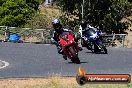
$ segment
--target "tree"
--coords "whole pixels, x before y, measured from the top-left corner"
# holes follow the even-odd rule
[[[24,26],[27,22],[27,20],[31,19],[31,18],[33,15],[38,9],[39,4],[39,0],[2,0],[0,3],[0,18],[1,22],[0,20],[0,25],[12,26],[19,27]]]
[[[122,31],[127,28],[127,24],[122,22],[121,23],[122,18],[126,17],[131,15],[132,9],[132,3],[131,3],[127,0],[85,0],[84,5],[84,18],[88,20],[91,25],[95,26],[99,26],[102,30],[107,32],[110,33],[113,31],[119,33],[121,31]],[[76,21],[75,25],[76,24],[78,24],[79,20],[83,19],[81,17],[81,5],[83,0],[79,1],[81,0],[54,0],[54,4],[55,3],[67,14],[64,16],[69,17],[72,15],[79,17],[79,19],[73,21]]]

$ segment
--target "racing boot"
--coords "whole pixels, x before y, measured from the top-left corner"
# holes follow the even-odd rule
[[[62,48],[58,48],[58,53],[63,55],[63,57],[66,61],[67,60],[67,56],[63,54],[65,53],[63,52]]]
[[[78,44],[79,50],[82,51],[83,49],[80,44]]]
[[[63,55],[63,57],[66,61],[67,60],[67,56],[65,55]]]
[[[84,49],[81,47],[79,47],[79,50],[82,51]]]
[[[62,54],[62,48],[58,46],[57,49],[59,54]]]

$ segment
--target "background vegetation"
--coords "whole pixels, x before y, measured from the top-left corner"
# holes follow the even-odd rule
[[[1,0],[0,3],[0,25],[10,26],[21,27],[41,28],[51,28],[51,19],[53,18],[57,18],[61,19],[61,20],[64,25],[68,25],[72,27],[77,27],[79,24],[79,22],[82,18],[82,9],[81,11],[82,2],[83,0],[54,0],[53,1],[54,6],[49,10],[44,9],[47,7],[41,7],[40,5],[43,0]],[[98,27],[105,32],[110,33],[114,32],[117,33],[121,33],[126,29],[127,29],[130,24],[127,22],[122,21],[123,18],[127,18],[128,19],[127,17],[132,15],[132,4],[131,0],[84,0],[85,2],[84,3],[84,19],[88,20],[89,24]],[[55,8],[53,7],[57,7],[57,9]],[[44,10],[41,9],[43,8]]]
[[[40,0],[1,0],[0,3],[0,25],[10,26],[21,27],[25,25],[26,23],[27,25],[27,20],[30,20],[35,13],[37,10],[38,12],[38,7],[40,3]]]
[[[127,0],[84,0],[85,2],[84,3],[84,19],[88,20],[91,25],[100,27],[103,31],[110,33],[113,31],[117,33],[121,33],[122,32],[126,29],[127,29],[129,24],[126,22],[121,22],[122,19],[127,17],[131,15],[132,9],[132,4],[130,0],[129,1]],[[74,23],[70,26],[74,26],[77,25],[80,20],[82,19],[81,16],[81,8],[82,2],[83,0],[58,0],[54,0],[54,4],[55,2],[62,10],[65,14],[65,18],[68,18],[65,20],[69,20],[69,21],[65,21],[68,22],[71,24],[70,22],[69,18],[70,16],[75,17],[72,23]]]

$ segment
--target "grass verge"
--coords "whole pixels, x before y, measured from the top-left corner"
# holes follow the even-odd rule
[[[19,79],[14,78],[4,79],[0,79],[0,88],[132,88],[132,83],[126,84],[86,84],[82,86],[78,85],[76,81],[76,78],[74,77],[65,77],[55,76],[57,77],[53,76],[55,77],[43,78],[17,78]]]

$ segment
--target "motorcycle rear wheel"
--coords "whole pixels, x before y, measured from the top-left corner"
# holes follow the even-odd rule
[[[103,51],[104,54],[107,54],[108,52],[105,46],[103,45],[101,45],[101,47]]]

